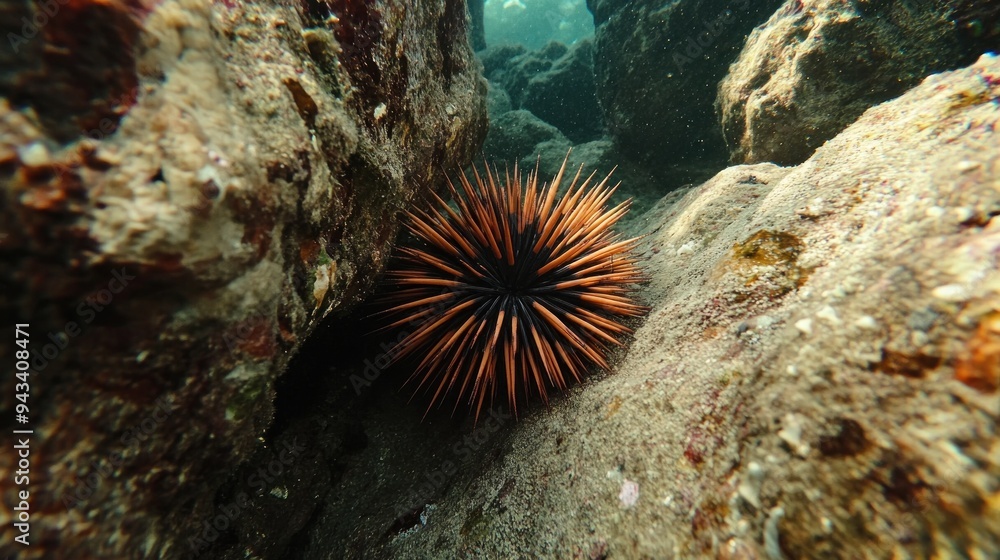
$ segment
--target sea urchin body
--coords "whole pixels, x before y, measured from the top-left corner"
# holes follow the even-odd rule
[[[451,395],[475,408],[477,417],[486,399],[504,387],[510,407],[516,412],[519,394],[537,393],[545,402],[550,388],[565,389],[569,378],[578,381],[591,363],[606,369],[609,344],[620,344],[617,337],[631,330],[619,322],[624,317],[644,315],[645,310],[630,295],[643,276],[632,253],[638,239],[624,239],[610,229],[628,210],[628,201],[609,209],[605,208],[615,188],[607,186],[610,176],[593,185],[594,174],[582,181],[580,169],[558,202],[557,195],[567,165],[566,160],[550,185],[539,188],[537,173],[529,173],[524,190],[517,168],[503,177],[487,169],[485,176],[460,177],[461,195],[449,180],[454,209],[438,196],[433,210],[410,212],[407,226],[415,238],[415,245],[401,248],[398,261],[387,276],[396,289],[386,298],[396,319],[388,328],[409,325],[410,330],[394,349],[394,357],[420,360],[410,381],[418,381],[418,389],[432,393],[430,407]]]

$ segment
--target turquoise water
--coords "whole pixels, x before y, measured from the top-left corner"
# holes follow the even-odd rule
[[[584,0],[486,0],[484,15],[486,40],[490,44],[519,43],[531,48],[537,48],[552,40],[567,44],[571,44],[583,38],[593,35],[594,29],[593,21]]]

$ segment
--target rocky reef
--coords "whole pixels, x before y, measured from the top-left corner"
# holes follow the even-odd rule
[[[441,182],[443,170],[470,160],[486,133],[486,83],[466,38],[468,20],[464,2],[449,0],[411,5],[396,1],[209,2],[197,0],[123,1],[9,2],[0,11],[0,27],[9,41],[0,93],[0,316],[30,325],[31,363],[29,423],[15,426],[13,413],[4,415],[4,448],[12,448],[11,427],[32,427],[31,546],[16,549],[10,509],[1,514],[4,556],[77,558],[188,557],[219,539],[212,524],[219,486],[249,457],[286,458],[295,447],[275,448],[263,437],[272,421],[274,385],[292,355],[324,317],[363,299],[390,252],[401,211]],[[14,463],[6,452],[0,462],[4,503],[15,504]],[[3,378],[2,410],[13,411],[16,378]],[[281,528],[290,535],[309,517],[309,504]],[[0,347],[3,363],[14,364],[12,344]]]
[[[327,1],[83,0],[0,4],[0,28],[12,47],[0,53],[0,312],[30,331],[30,392],[2,378],[3,446],[14,450],[16,429],[30,429],[30,542],[17,545],[16,511],[0,509],[0,554],[21,558],[320,559],[331,558],[992,558],[1000,555],[1000,58],[981,54],[999,38],[996,2],[750,2],[590,0],[598,35],[575,45],[493,46],[473,55],[465,2]],[[624,181],[615,200],[635,198],[621,234],[639,235],[648,281],[638,295],[651,309],[611,364],[548,402],[512,412],[496,400],[475,420],[409,400],[407,364],[391,360],[398,333],[381,331],[367,302],[398,238],[400,213],[424,206],[445,177],[481,154],[553,175],[571,146],[570,164]],[[0,453],[0,494],[6,504],[19,504],[16,456]],[[14,415],[18,393],[29,395],[24,425]],[[0,361],[14,364],[16,345],[2,344]]]

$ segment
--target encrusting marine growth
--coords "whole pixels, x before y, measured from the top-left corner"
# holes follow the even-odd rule
[[[410,357],[420,360],[410,381],[419,380],[417,390],[432,392],[430,408],[450,394],[475,407],[477,419],[487,396],[491,402],[501,384],[506,390],[509,405],[516,414],[518,393],[537,392],[546,403],[549,387],[564,389],[570,376],[578,382],[590,363],[606,369],[608,344],[621,345],[615,336],[632,331],[618,321],[642,315],[648,310],[632,299],[634,287],[645,278],[632,253],[639,239],[624,239],[610,228],[629,211],[630,200],[609,209],[605,207],[616,187],[608,187],[610,176],[593,185],[594,173],[580,183],[582,165],[563,196],[556,200],[568,161],[568,156],[550,185],[539,189],[537,171],[528,174],[525,190],[517,167],[502,176],[488,168],[484,177],[474,171],[474,183],[462,172],[460,179],[461,193],[448,181],[455,208],[436,195],[433,210],[409,212],[407,226],[415,238],[415,245],[402,248],[387,277],[395,289],[385,297],[389,316],[400,317],[385,328],[410,325],[412,329],[393,350],[396,359]]]

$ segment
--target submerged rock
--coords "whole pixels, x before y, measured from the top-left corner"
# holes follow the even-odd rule
[[[735,63],[719,86],[717,103],[732,162],[739,163],[773,162],[784,165],[800,164],[821,144],[836,135],[870,107],[903,93],[930,73],[967,65],[981,52],[966,44],[952,19],[952,9],[947,2],[841,2],[837,0],[789,0],[771,18],[752,33]]]
[[[527,154],[536,153],[538,145],[545,142],[554,142],[566,146],[561,150],[564,154],[570,145],[569,140],[555,127],[543,121],[528,110],[513,110],[501,114],[493,119],[483,149],[489,163],[501,166],[508,165],[512,168],[519,159]]]
[[[498,45],[494,45],[476,53],[482,64],[484,75],[489,79],[497,79],[495,72],[499,71],[505,72],[510,64],[511,59],[527,53],[528,49],[522,45],[518,44],[502,44]]]
[[[21,557],[209,557],[237,516],[252,518],[239,495],[216,492],[242,462],[265,468],[307,464],[318,451],[275,447],[263,437],[271,422],[275,381],[303,340],[324,317],[360,301],[385,261],[398,228],[397,217],[416,195],[441,182],[443,169],[467,163],[484,137],[486,86],[468,43],[464,3],[451,0],[410,5],[399,2],[216,2],[165,0],[145,2],[50,2],[55,14],[26,2],[0,9],[0,29],[19,33],[17,61],[0,80],[0,315],[31,326],[30,390],[32,547],[15,546],[9,509],[1,514],[4,553]],[[309,518],[317,496],[292,493],[270,480],[259,489],[298,504],[297,513],[272,524],[271,547],[280,548]],[[14,500],[13,461],[0,461],[4,500]],[[1,409],[13,410],[16,378],[6,376]],[[13,344],[4,344],[0,356],[13,365]],[[23,17],[46,25],[21,27]],[[13,445],[9,428],[3,445]]]
[[[780,4],[780,0],[751,1],[701,0],[660,1],[587,0],[596,26],[594,63],[597,82],[597,95],[611,136],[627,156],[651,167],[674,163],[693,158],[713,158],[723,153],[724,148],[713,104],[717,85],[743,45],[745,34],[769,16]]]
[[[572,46],[567,53],[553,63],[549,70],[537,74],[528,81],[521,102],[521,108],[529,110],[544,121],[556,127],[572,141],[577,143],[595,140],[603,134],[603,127],[600,108],[597,101],[595,79],[593,67],[593,41],[583,40]]]
[[[503,45],[486,50],[482,56],[486,77],[492,82],[498,83],[507,91],[515,107],[521,107],[527,86],[533,78],[550,70],[556,61],[564,57],[569,50],[567,46],[554,40],[537,50],[526,51],[520,45],[514,46]]]
[[[491,120],[495,119],[501,115],[513,109],[510,97],[504,89],[494,84],[489,84],[487,102],[487,111]]]
[[[569,143],[584,143],[602,138],[603,128],[600,108],[597,103],[593,65],[593,42],[584,39],[571,47],[552,41],[540,50],[527,51],[522,47],[505,45],[491,48],[478,53],[490,81],[489,108],[491,127],[485,146],[485,158],[512,162],[527,157],[535,157],[539,142],[559,143],[564,154]]]

